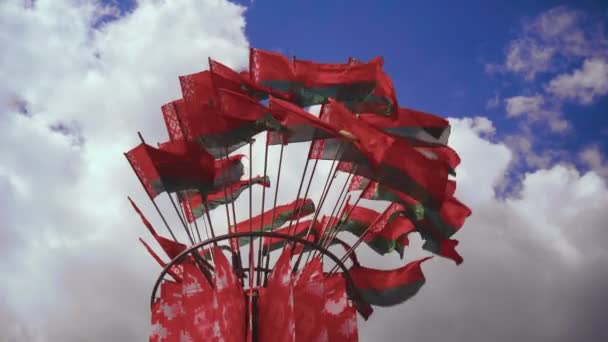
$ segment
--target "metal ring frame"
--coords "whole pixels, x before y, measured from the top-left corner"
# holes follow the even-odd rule
[[[252,238],[257,237],[266,237],[277,238],[301,244],[309,247],[320,252],[334,261],[341,270],[344,277],[347,283],[347,293],[351,299],[356,303],[361,302],[361,297],[355,287],[352,279],[347,268],[341,260],[326,248],[322,247],[315,242],[304,239],[296,236],[273,232],[256,231],[254,232],[247,232],[233,233],[217,236],[194,245],[184,251],[177,256],[170,262],[166,266],[161,272],[153,288],[151,298],[151,306],[154,304],[157,292],[161,283],[171,267],[182,261],[183,258],[198,249],[217,242],[235,238],[248,237]]]

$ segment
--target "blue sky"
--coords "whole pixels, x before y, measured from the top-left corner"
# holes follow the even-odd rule
[[[458,2],[434,1],[255,1],[246,12],[247,23],[246,32],[252,46],[276,50],[305,59],[325,61],[343,61],[350,55],[363,59],[379,55],[385,57],[385,68],[393,79],[401,105],[452,117],[484,115],[491,119],[497,128],[497,138],[520,133],[521,120],[507,118],[503,100],[494,108],[487,108],[488,101],[498,95],[501,100],[514,96],[537,93],[555,72],[542,75],[530,83],[513,74],[489,74],[483,66],[487,63],[503,63],[508,43],[522,34],[522,23],[553,7],[569,3],[557,1],[478,1]],[[535,136],[535,150],[554,149],[567,151],[573,155],[590,144],[598,145],[604,154],[608,151],[608,114],[608,99],[603,96],[589,105],[565,104],[562,110],[565,118],[571,123],[573,129],[562,133],[553,133],[541,125],[532,125]],[[583,11],[595,22],[607,21],[608,7],[600,1],[577,1],[570,9]],[[580,66],[582,59],[568,61],[571,67]]]
[[[534,152],[541,158],[545,153],[548,163],[569,161],[584,170],[589,168],[577,158],[577,154],[592,145],[604,155],[608,152],[608,116],[606,112],[608,100],[607,96],[598,96],[589,104],[582,105],[561,100],[556,110],[569,124],[569,129],[561,132],[553,132],[540,122],[530,123],[518,118],[507,118],[505,99],[517,96],[532,96],[539,93],[551,79],[562,72],[579,68],[585,59],[581,56],[552,62],[561,65],[539,74],[531,81],[509,72],[492,73],[486,70],[486,64],[503,64],[510,41],[521,38],[525,24],[546,11],[561,6],[584,14],[581,24],[593,30],[608,18],[608,6],[601,1],[471,1],[458,3],[442,1],[260,1],[235,1],[246,7],[246,35],[252,46],[264,49],[275,50],[304,59],[332,62],[344,61],[350,56],[365,60],[378,55],[385,57],[385,68],[393,79],[401,105],[451,117],[484,116],[492,120],[497,129],[495,138],[501,140],[509,136],[522,136],[522,128],[533,132],[533,139],[528,135]],[[108,0],[126,13],[133,10],[135,2]],[[536,165],[513,164],[512,171],[519,172],[533,170]],[[488,106],[488,102],[496,98],[495,106]],[[550,159],[549,154],[559,156]]]

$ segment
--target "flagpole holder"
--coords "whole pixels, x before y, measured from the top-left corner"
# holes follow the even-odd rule
[[[336,267],[342,271],[341,274],[346,282],[346,289],[349,299],[356,305],[359,312],[369,306],[368,304],[363,301],[362,297],[354,285],[353,280],[346,265],[334,254],[314,241],[307,240],[296,236],[274,232],[256,231],[250,232],[240,232],[221,235],[205,240],[186,249],[167,264],[161,272],[153,287],[150,302],[151,307],[155,302],[160,286],[172,267],[181,263],[189,255],[201,255],[196,253],[197,250],[201,250],[210,245],[215,245],[219,242],[232,239],[239,239],[245,237],[250,238],[251,242],[255,238],[276,238],[304,246],[316,251],[327,257],[336,264]],[[268,269],[256,267],[256,270],[266,273],[271,272],[273,269]],[[249,268],[245,268],[240,271],[249,272]]]

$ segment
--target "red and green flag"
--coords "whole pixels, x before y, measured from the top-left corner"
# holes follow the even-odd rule
[[[275,229],[280,227],[287,222],[290,221],[307,216],[315,212],[315,206],[313,200],[306,198],[308,199],[298,199],[288,204],[277,206],[276,208],[270,209],[260,215],[254,217],[250,220],[245,220],[237,224],[235,228],[235,232],[249,232],[251,228],[254,231],[266,231]],[[241,246],[249,243],[250,239],[249,237],[242,237],[239,242]]]
[[[379,70],[376,86],[372,93],[370,95],[359,101],[355,101],[345,102],[345,104],[353,113],[373,113],[376,115],[389,116],[393,116],[398,106],[396,94],[392,81],[386,72]],[[353,64],[361,64],[361,62],[350,57],[348,63]],[[377,57],[372,60],[383,65],[382,57]]]
[[[402,107],[399,108],[395,117],[388,119],[372,114],[362,114],[361,118],[371,124],[384,130],[393,135],[413,140],[419,145],[447,145],[450,134],[450,125],[448,120],[440,116],[408,108]]]
[[[393,270],[381,270],[368,268],[360,266],[352,267],[349,271],[355,287],[362,296],[364,301],[372,305],[381,306],[392,306],[400,304],[411,298],[418,292],[425,282],[425,278],[421,268],[421,264],[432,257],[428,257],[423,259],[412,262],[401,268]]]
[[[330,97],[342,102],[363,102],[370,97],[380,80],[380,73],[382,64],[380,59],[375,59],[367,63],[354,64],[348,63],[320,63],[295,59],[291,61],[285,56],[281,54],[252,48],[250,56],[250,70],[251,80],[262,86],[283,94],[289,94],[289,100],[301,107],[327,103]]]
[[[225,188],[209,193],[206,198],[206,205],[210,211],[222,205],[231,203],[237,199],[245,190],[254,185],[258,184],[266,187],[270,187],[270,181],[268,177],[256,177],[249,180],[240,180],[231,184]],[[193,190],[179,193],[180,197],[180,202],[184,210],[188,222],[192,222],[197,218],[201,217],[205,212],[205,206],[203,203],[203,197],[200,192]]]
[[[359,237],[364,236],[363,241],[371,248],[378,253],[383,255],[395,251],[403,256],[403,249],[408,243],[408,235],[415,230],[414,226],[410,220],[400,215],[403,209],[399,204],[394,203],[381,213],[371,209],[359,206],[346,205],[343,211],[343,218],[333,220],[334,223],[332,229],[340,229],[340,231],[347,231]],[[346,218],[347,213],[351,214]]]
[[[458,264],[462,263],[462,258],[455,249],[458,241],[449,239],[464,225],[465,220],[471,214],[471,210],[454,197],[455,182],[449,181],[446,190],[446,199],[442,204],[439,210],[421,204],[405,194],[393,190],[373,182],[359,182],[359,179],[354,178],[355,185],[362,189],[372,189],[361,196],[366,199],[398,202],[410,209],[406,212],[406,216],[413,222],[416,229],[425,241],[424,249],[436,254],[453,260]]]
[[[281,118],[282,131],[268,131],[268,141],[269,145],[284,144],[302,142],[318,139],[334,138],[339,136],[339,132],[332,126],[294,104],[290,102],[274,98],[271,98],[269,102],[269,110],[277,116]]]
[[[444,161],[430,159],[413,148],[404,140],[396,139],[385,151],[379,167],[375,168],[366,163],[341,161],[338,165],[339,170],[371,179],[387,187],[405,194],[429,207],[439,208],[444,200],[448,177],[449,167]]]
[[[211,74],[208,70],[193,74],[179,77],[182,88],[183,101],[176,101],[172,102],[180,121],[182,130],[187,140],[194,141],[207,149],[216,158],[222,157],[249,143],[257,132],[249,132],[246,127],[242,127],[243,123],[224,116],[219,106],[218,91],[213,85]]]
[[[164,150],[155,148],[146,144],[142,143],[137,146],[125,154],[134,171],[142,183],[148,195],[152,198],[163,192],[173,192],[196,188],[204,189],[208,189],[212,186],[215,174],[213,157],[202,150],[184,155],[174,153]]]
[[[314,159],[337,159],[345,161],[370,164],[374,169],[378,166],[384,157],[384,154],[388,147],[393,144],[394,139],[387,134],[359,119],[354,115],[342,104],[331,99],[328,104],[323,105],[320,115],[320,119],[333,127],[343,135],[347,139],[333,139],[319,140],[315,141],[312,148],[314,152],[310,157]]]

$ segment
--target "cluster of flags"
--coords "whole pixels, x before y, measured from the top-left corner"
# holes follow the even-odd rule
[[[323,270],[323,259],[311,250],[295,248],[280,237],[262,237],[261,248],[266,255],[278,249],[283,251],[263,285],[244,290],[243,273],[239,265],[241,246],[252,245],[252,237],[244,236],[230,240],[230,246],[214,246],[183,257],[188,245],[178,241],[170,229],[172,239],[159,235],[135,204],[131,203],[152,235],[171,260],[180,257],[166,272],[174,279],[164,281],[152,309],[153,341],[242,341],[251,338],[252,306],[244,301],[246,292],[257,294],[258,334],[259,340],[302,341],[356,341],[356,310],[366,317],[370,312],[365,305],[387,306],[396,305],[412,297],[425,282],[420,264],[429,258],[413,261],[395,270],[378,270],[362,266],[354,251],[362,242],[381,255],[395,251],[402,256],[410,233],[418,232],[424,240],[423,249],[461,264],[462,258],[455,249],[458,242],[452,238],[472,211],[455,197],[455,183],[451,178],[460,162],[458,154],[447,145],[451,127],[447,120],[435,115],[399,106],[391,79],[384,71],[382,57],[365,62],[350,58],[346,63],[329,64],[288,58],[282,54],[251,48],[249,70],[238,72],[210,58],[208,70],[179,77],[183,98],[164,104],[161,108],[170,141],[152,146],[143,141],[125,154],[151,201],[163,193],[175,194],[184,227],[192,245],[197,238],[189,225],[206,216],[211,227],[210,211],[230,204],[255,185],[270,189],[271,182],[266,174],[245,178],[244,154],[234,154],[237,149],[253,143],[256,135],[266,133],[267,146],[309,142],[308,160],[329,160],[337,162],[336,170],[349,174],[348,193],[360,191],[357,201],[349,203],[351,194],[339,203],[340,211],[318,218],[319,206],[305,196],[240,222],[229,223],[228,233],[244,233],[252,231],[271,231],[299,237],[325,248],[338,244],[345,249],[344,260],[353,261],[348,274]],[[361,199],[369,201],[387,201],[391,204],[382,213],[359,205]],[[350,246],[338,238],[341,233],[355,234],[358,242]],[[302,267],[291,266],[292,258],[297,258],[296,266],[305,252],[310,253]],[[162,267],[168,266],[142,239],[144,245]],[[322,105],[319,116],[307,112],[304,107]],[[349,281],[356,296],[346,296]],[[233,256],[232,267],[224,254],[224,249]],[[313,219],[300,220],[313,213]]]

